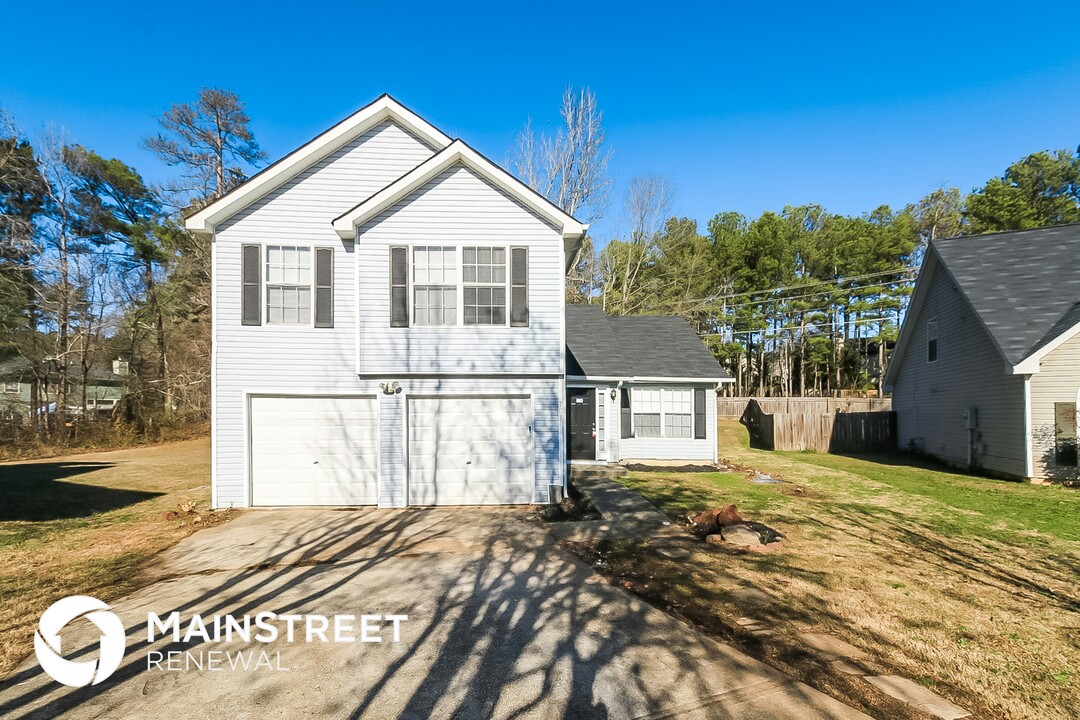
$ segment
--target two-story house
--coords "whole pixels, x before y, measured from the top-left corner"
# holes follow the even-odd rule
[[[587,228],[460,140],[455,141],[385,94],[187,219],[187,229],[212,239],[214,339],[212,417],[213,502],[214,506],[503,504],[548,502],[564,488],[566,451],[566,338],[564,296],[565,272]]]

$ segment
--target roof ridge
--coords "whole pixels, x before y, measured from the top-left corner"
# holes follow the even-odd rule
[[[984,233],[979,233],[970,235],[960,234],[932,240],[930,244],[935,244],[948,241],[957,241],[991,237],[999,235],[1008,235],[1043,231],[1074,227],[1080,227],[1080,221],[1053,225],[1047,225],[1034,228],[1030,228],[1009,230],[1002,230]]]

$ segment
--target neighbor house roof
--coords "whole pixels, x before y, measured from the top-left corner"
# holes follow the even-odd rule
[[[931,278],[925,269],[945,273],[970,305],[1013,373],[1027,374],[1038,371],[1038,360],[1080,330],[1080,263],[1076,262],[1080,247],[1080,223],[1053,227],[942,239],[931,242],[908,315],[914,317],[921,299],[923,287],[928,286]],[[898,342],[897,355],[889,369],[886,385],[890,384],[899,366],[910,330],[906,322]]]
[[[598,305],[566,305],[567,376],[612,379],[689,379],[709,381],[726,381],[732,379],[684,319],[676,316],[606,316]]]
[[[16,356],[0,361],[0,378],[17,379],[29,381],[31,374],[31,365],[23,356]],[[88,380],[93,383],[126,385],[128,378],[125,376],[114,374],[110,368],[94,365],[89,368],[87,375]],[[82,379],[82,370],[78,362],[70,361],[68,368],[68,380],[76,383]],[[49,375],[51,381],[56,375],[56,369],[49,362]]]

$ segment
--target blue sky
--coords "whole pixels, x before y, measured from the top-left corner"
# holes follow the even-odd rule
[[[667,174],[676,189],[675,213],[705,222],[718,211],[735,210],[752,215],[789,204],[817,202],[836,212],[861,213],[884,203],[900,207],[942,183],[971,189],[1030,151],[1080,145],[1080,43],[1067,5],[934,2],[832,4],[825,10],[805,3],[567,3],[238,3],[190,2],[170,8],[156,3],[16,3],[4,9],[5,72],[0,77],[0,103],[31,136],[49,122],[64,126],[73,140],[134,165],[150,180],[163,180],[171,172],[138,147],[138,139],[155,130],[154,117],[173,102],[192,99],[201,86],[232,88],[247,104],[258,140],[274,160],[385,91],[392,94],[451,135],[461,137],[495,160],[504,160],[517,132],[530,115],[539,129],[555,124],[559,96],[566,85],[592,87],[605,114],[616,189],[606,217],[593,228],[601,242],[620,230],[620,190],[633,175]]]

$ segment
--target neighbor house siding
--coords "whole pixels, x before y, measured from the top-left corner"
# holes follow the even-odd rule
[[[534,503],[549,503],[549,484],[563,485],[563,476],[560,460],[564,456],[561,446],[559,399],[564,390],[562,379],[489,377],[480,382],[463,378],[418,378],[398,379],[403,392],[380,396],[381,433],[380,486],[380,506],[401,507],[407,503],[407,469],[408,401],[411,396],[531,396],[533,405],[533,449],[535,473]]]
[[[333,230],[330,221],[434,154],[431,147],[390,121],[377,125],[217,227],[213,251],[215,306],[214,338],[215,342],[213,429],[215,468],[215,505],[224,506],[247,505],[246,432],[246,393],[255,391],[303,395],[340,394],[373,394],[377,389],[358,382],[355,370],[356,324],[356,266],[353,260],[353,243],[342,241]],[[241,269],[241,244],[287,244],[334,249],[334,328],[317,328],[294,326],[242,326],[240,321]]]
[[[1077,467],[1057,467],[1054,461],[1055,451],[1055,403],[1075,403],[1080,385],[1080,336],[1074,336],[1042,359],[1039,372],[1032,375],[1030,389],[1033,465],[1034,477],[1049,480],[1074,480],[1080,477]]]
[[[356,259],[360,268],[358,361],[360,374],[411,373],[468,373],[561,374],[564,345],[562,335],[564,282],[562,233],[466,167],[452,167],[358,229]],[[466,246],[474,243],[478,245],[523,246],[529,248],[529,327],[389,327],[389,247],[394,246]],[[410,265],[410,307],[412,301]]]
[[[671,384],[662,387],[706,387],[707,399],[705,404],[706,416],[706,437],[702,439],[686,438],[621,438],[617,449],[619,461],[639,459],[716,461],[717,451],[717,405],[715,398],[714,385],[702,386],[677,385]],[[623,386],[632,388],[635,386],[628,383]],[[639,387],[657,387],[642,385]]]
[[[965,414],[969,408],[976,408],[978,420],[977,463],[979,467],[1005,474],[1023,477],[1026,472],[1024,401],[1024,380],[1022,376],[1007,374],[1005,361],[970,306],[931,252],[925,261],[932,264],[921,275],[930,281],[916,313],[906,320],[911,326],[911,335],[904,351],[893,387],[893,408],[896,413],[898,446],[903,449],[913,445],[931,455],[952,464],[964,466],[968,461],[969,433],[965,424]],[[932,363],[927,361],[927,321],[935,316],[938,322],[938,360]]]

